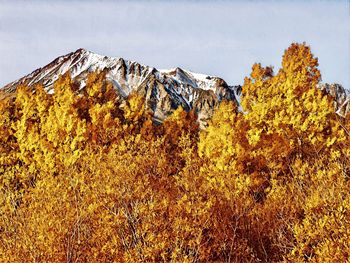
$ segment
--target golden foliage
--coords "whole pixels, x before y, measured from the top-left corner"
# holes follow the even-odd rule
[[[53,94],[48,94],[41,85],[32,89],[25,86],[18,87],[15,96],[1,96],[0,108],[0,262],[282,262],[347,262],[350,252],[350,206],[349,161],[350,153],[349,120],[343,120],[335,115],[330,98],[315,87],[320,79],[317,61],[306,44],[292,44],[284,54],[281,69],[275,74],[272,68],[254,64],[250,77],[245,78],[242,100],[243,112],[239,112],[234,102],[222,101],[206,129],[200,131],[195,112],[186,112],[180,107],[161,125],[154,124],[143,97],[133,92],[123,103],[112,85],[106,81],[104,73],[91,73],[83,90],[67,74],[55,82]]]

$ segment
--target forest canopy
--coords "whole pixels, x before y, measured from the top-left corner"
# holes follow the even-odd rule
[[[297,262],[345,262],[350,257],[350,153],[349,120],[338,116],[334,111],[333,98],[316,87],[321,78],[317,59],[306,44],[293,43],[284,53],[281,68],[276,72],[270,67],[254,64],[250,75],[245,78],[241,96],[242,112],[233,101],[222,101],[205,129],[199,129],[196,112],[187,112],[180,107],[160,125],[153,123],[151,112],[145,107],[144,98],[136,93],[131,93],[125,102],[120,102],[117,92],[101,72],[91,73],[83,91],[67,74],[55,81],[53,94],[48,94],[42,86],[19,86],[14,95],[0,94],[0,261],[5,262]]]

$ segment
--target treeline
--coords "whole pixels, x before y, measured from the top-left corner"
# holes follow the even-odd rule
[[[233,102],[223,101],[204,130],[199,130],[196,114],[179,108],[162,125],[155,125],[142,97],[132,93],[126,101],[120,102],[117,92],[105,79],[103,73],[91,73],[82,92],[69,76],[64,76],[55,82],[53,94],[49,94],[39,85],[34,90],[25,86],[18,87],[15,96],[3,94],[0,105],[0,262],[280,262],[345,262],[350,257],[350,152],[349,121],[340,118],[334,112],[332,98],[315,87],[321,78],[317,60],[305,44],[291,44],[283,56],[281,69],[275,73],[272,68],[255,64],[249,77],[245,77],[241,101],[243,112],[239,111]]]

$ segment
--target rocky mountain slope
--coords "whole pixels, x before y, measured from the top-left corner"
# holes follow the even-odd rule
[[[344,117],[349,113],[350,109],[350,96],[343,86],[342,86],[338,84],[330,84],[324,83],[326,84],[319,84],[318,89],[319,87],[322,91],[323,90],[334,98],[334,106],[337,114],[343,117]]]
[[[81,88],[84,88],[85,83],[88,73],[94,71],[107,71],[106,76],[117,90],[121,98],[126,98],[133,90],[145,96],[148,108],[154,113],[155,120],[161,121],[180,105],[186,110],[195,109],[198,114],[200,120],[204,121],[212,116],[213,111],[222,99],[232,100],[237,102],[237,98],[240,86],[228,86],[226,82],[222,79],[217,77],[199,74],[178,68],[167,70],[158,70],[152,67],[142,65],[136,62],[125,60],[121,58],[115,58],[103,56],[93,53],[83,49],[78,50],[63,56],[59,57],[47,65],[34,71],[30,74],[18,80],[8,84],[3,89],[9,92],[13,92],[19,84],[25,83],[31,86],[41,83],[48,92],[52,92],[54,82],[61,75],[69,72],[73,78],[81,83]]]
[[[53,91],[53,83],[62,75],[69,72],[74,79],[79,82],[82,89],[83,89],[89,72],[105,70],[107,72],[106,76],[111,82],[118,92],[121,99],[125,98],[133,91],[145,96],[147,107],[153,112],[155,120],[160,122],[172,113],[180,105],[186,110],[194,109],[197,113],[201,124],[205,123],[207,119],[211,117],[215,109],[221,100],[226,99],[235,101],[239,107],[241,90],[241,86],[230,86],[222,79],[218,77],[194,73],[180,68],[176,68],[168,70],[159,70],[155,68],[143,65],[133,61],[128,61],[121,58],[115,58],[99,55],[84,49],[79,49],[74,52],[59,57],[47,65],[34,71],[30,74],[6,85],[2,89],[10,93],[14,92],[16,88],[19,84],[26,84],[32,86],[41,83],[49,93]],[[344,88],[338,84],[320,84],[319,88],[331,95],[334,99],[334,104],[336,112],[341,116],[345,116],[350,110],[350,97]]]

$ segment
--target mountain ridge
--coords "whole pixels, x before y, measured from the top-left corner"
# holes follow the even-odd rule
[[[39,83],[43,85],[46,91],[50,93],[53,92],[53,83],[57,80],[59,76],[69,72],[72,78],[80,83],[80,88],[84,88],[88,73],[95,71],[106,71],[106,77],[117,90],[121,98],[126,98],[131,92],[135,91],[145,96],[147,106],[153,111],[155,119],[159,119],[161,121],[171,114],[171,112],[179,106],[181,106],[186,110],[194,109],[197,113],[200,121],[204,121],[210,118],[214,110],[222,99],[234,100],[238,105],[238,99],[240,86],[230,86],[221,78],[213,76],[196,73],[178,67],[171,69],[165,69],[159,70],[153,67],[143,65],[137,62],[128,60],[100,55],[81,48],[75,51],[57,58],[45,66],[37,69],[25,76],[4,86],[2,89],[8,92],[14,92],[17,86],[21,84],[26,84],[30,86],[34,86]]]
[[[121,99],[124,99],[133,91],[145,96],[147,106],[153,113],[154,119],[160,122],[170,115],[177,107],[181,106],[188,111],[194,109],[198,115],[200,123],[204,125],[208,119],[210,119],[215,109],[223,99],[232,100],[240,107],[240,96],[242,89],[241,85],[230,86],[220,77],[191,72],[191,71],[177,67],[170,69],[158,69],[138,63],[138,62],[116,57],[110,57],[97,54],[82,48],[80,48],[75,51],[58,57],[46,65],[35,70],[29,74],[2,87],[5,92],[13,93],[18,85],[25,84],[33,87],[38,84],[42,84],[47,92],[53,92],[53,84],[60,76],[68,72],[72,78],[80,83],[80,88],[84,88],[88,73],[95,71],[106,71],[106,77],[112,84],[119,94]],[[335,110],[337,114],[343,117],[350,111],[350,96],[344,87],[338,84],[319,83],[318,87],[333,97]]]

